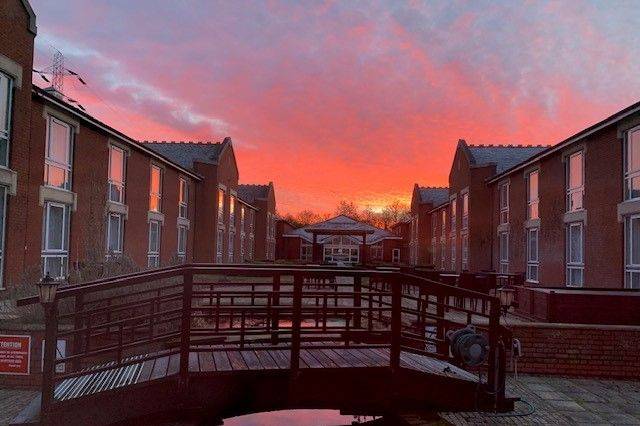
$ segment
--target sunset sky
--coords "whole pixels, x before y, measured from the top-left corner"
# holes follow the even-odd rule
[[[84,76],[88,87],[68,78],[64,92],[80,101],[90,113],[136,139],[217,141],[228,135],[233,139],[243,183],[274,183],[280,213],[303,210],[331,211],[342,198],[375,208],[395,199],[408,201],[414,183],[445,186],[457,140],[464,137],[469,143],[551,144],[640,99],[640,10],[636,2],[612,1],[583,2],[381,1],[299,1],[57,0],[30,0],[37,15],[36,68],[50,64],[53,46],[64,53],[68,67]],[[37,85],[46,84],[35,75]]]

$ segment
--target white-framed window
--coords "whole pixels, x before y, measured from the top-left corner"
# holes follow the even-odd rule
[[[312,245],[307,243],[302,243],[300,247],[300,260],[304,262],[312,261]]]
[[[241,232],[240,237],[240,262],[244,262],[245,260],[245,252],[246,254],[245,245],[246,239],[245,234],[244,232]]]
[[[468,266],[469,256],[469,241],[468,234],[469,233],[465,232],[461,234],[461,263],[462,263],[461,267],[463,271],[469,270]]]
[[[539,171],[535,170],[530,172],[527,176],[527,219],[535,219],[539,218],[539,213],[538,209],[539,205]]]
[[[229,214],[229,226],[231,227],[235,227],[235,218],[236,198],[234,195],[230,195]]]
[[[575,222],[567,225],[566,234],[566,285],[570,287],[582,287],[584,284],[584,228],[582,222]]]
[[[456,270],[456,251],[457,253],[456,236],[452,235],[450,239],[450,244],[451,254],[450,258],[451,268],[452,270]]]
[[[186,179],[181,177],[179,180],[179,218],[188,218],[188,185]]]
[[[223,261],[223,253],[224,233],[224,229],[218,229],[217,231],[216,242],[216,263],[222,263]]]
[[[162,171],[160,167],[151,164],[150,171],[150,175],[149,208],[150,211],[159,212],[161,211],[162,183]]]
[[[383,259],[383,247],[382,243],[377,243],[369,246],[368,247],[368,251],[369,259],[375,261],[382,261]]]
[[[71,190],[72,163],[72,155],[73,135],[72,126],[52,116],[48,116],[47,124],[46,137],[45,165],[44,180],[46,185]]]
[[[11,133],[12,98],[13,94],[13,79],[0,71],[0,166],[8,167],[9,163],[9,140]]]
[[[4,186],[0,186],[0,290],[5,289],[4,280],[4,262],[5,242],[6,220],[6,214],[7,200],[8,188]]]
[[[437,261],[437,239],[434,237],[433,236],[431,243],[431,262],[435,267],[435,265]]]
[[[626,132],[625,136],[624,151],[624,185],[625,189],[624,196],[625,200],[628,200],[640,198],[640,126]]]
[[[528,228],[526,231],[527,253],[527,265],[526,278],[528,282],[538,283],[539,263],[538,249],[539,237],[539,229],[536,227],[532,228]]]
[[[447,214],[446,209],[443,208],[441,211],[441,226],[442,226],[441,231],[441,235],[443,238],[446,234],[446,220]]]
[[[584,185],[584,158],[583,151],[579,151],[572,154],[567,158],[566,167],[567,212],[571,212],[583,209]]]
[[[122,254],[123,250],[124,222],[124,218],[121,214],[113,213],[109,213],[107,216],[107,256]]]
[[[69,238],[70,216],[70,206],[63,204],[51,202],[46,202],[44,208],[42,257],[43,275],[49,275],[54,278],[66,277],[68,274],[68,250]]]
[[[436,236],[437,230],[437,216],[436,214],[432,214],[431,216],[431,220],[432,234],[431,232],[432,237],[435,236]]]
[[[246,214],[244,205],[243,207],[242,205],[240,208],[240,228],[242,233],[244,234],[245,230],[245,214]]]
[[[461,229],[465,230],[468,229],[469,207],[469,193],[466,191],[461,194],[462,204],[462,210]]]
[[[148,246],[148,267],[153,268],[158,268],[160,265],[160,258],[161,236],[161,222],[152,219],[149,223]]]
[[[234,248],[235,233],[233,232],[229,232],[228,237],[228,262],[233,264],[234,260]]]
[[[441,269],[443,270],[445,269],[446,253],[446,241],[443,239],[441,239],[441,241],[440,246],[441,244],[440,251],[440,259]]]
[[[249,235],[248,254],[248,258],[249,260],[253,260],[254,256],[254,245],[255,243],[253,234],[252,233]]]
[[[625,217],[625,288],[640,289],[640,214]]]
[[[183,225],[179,225],[177,229],[178,234],[177,237],[177,256],[180,261],[184,263],[186,260],[186,251],[188,232],[187,227]]]
[[[454,234],[456,232],[457,220],[457,199],[454,195],[450,200],[451,224],[450,229],[451,234]]]
[[[509,232],[499,232],[499,273],[505,274],[509,272]]]
[[[392,263],[400,263],[400,250],[399,248],[396,248],[392,249]]]
[[[223,225],[224,221],[224,209],[225,193],[224,189],[220,188],[218,190],[218,214],[217,212],[218,219],[218,223]]]
[[[125,182],[126,160],[125,151],[118,147],[111,145],[109,147],[109,162],[108,193],[109,201],[124,204],[125,200]]]
[[[499,210],[500,216],[500,224],[509,224],[509,182],[504,182],[499,185],[499,198],[500,206],[499,204],[500,212]]]

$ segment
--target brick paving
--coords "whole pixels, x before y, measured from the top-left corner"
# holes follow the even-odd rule
[[[6,425],[30,402],[34,399],[39,392],[30,390],[21,390],[0,388],[0,425]]]

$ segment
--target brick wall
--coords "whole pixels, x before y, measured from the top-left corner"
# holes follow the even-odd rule
[[[511,327],[515,338],[521,339],[523,354],[518,360],[518,371],[523,373],[616,378],[640,378],[640,359],[637,355],[637,350],[640,345],[640,327],[622,326],[593,326],[550,324],[525,324]]]

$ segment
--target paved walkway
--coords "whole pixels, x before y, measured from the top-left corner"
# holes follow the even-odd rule
[[[34,398],[35,398],[38,392],[29,390],[17,390],[0,388],[0,425],[6,425]]]

